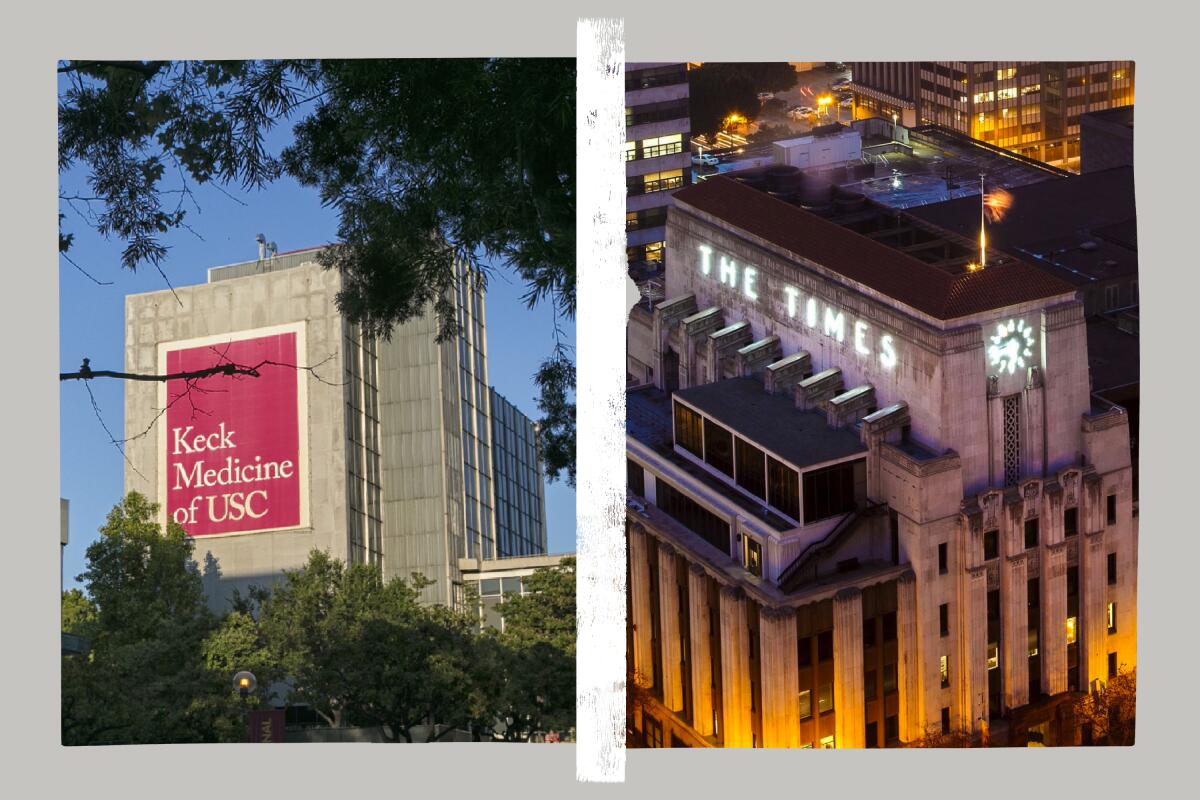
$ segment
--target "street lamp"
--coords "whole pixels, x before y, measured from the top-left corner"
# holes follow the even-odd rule
[[[247,742],[250,738],[248,720],[247,701],[248,697],[254,692],[257,686],[257,680],[255,676],[252,672],[243,670],[236,673],[233,677],[233,689],[239,693],[240,697],[243,721],[243,725],[246,731]]]
[[[817,101],[818,105],[819,113],[828,116],[828,107],[832,100],[832,96],[826,94],[819,97]]]
[[[896,112],[892,112],[893,124],[893,140],[898,142],[898,115]]]

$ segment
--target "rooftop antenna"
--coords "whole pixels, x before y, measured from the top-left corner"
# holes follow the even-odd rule
[[[258,244],[258,259],[260,262],[265,259],[266,241],[264,234],[258,233],[255,238],[255,239]]]

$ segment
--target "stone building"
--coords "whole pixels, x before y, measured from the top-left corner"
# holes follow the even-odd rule
[[[1133,514],[1128,418],[1123,409],[1090,396],[1083,302],[1072,285],[1010,256],[979,269],[965,258],[926,260],[855,227],[866,217],[849,212],[836,222],[731,178],[715,178],[677,193],[667,226],[667,299],[654,307],[632,342],[645,343],[654,383],[632,387],[627,396],[629,652],[635,728],[650,745],[743,747],[896,747],[937,733],[1005,732],[1010,743],[1047,729],[1050,742],[1071,736],[1053,717],[1054,706],[1136,664],[1136,520]]]
[[[259,366],[259,377],[218,375],[196,382],[129,382],[126,387],[127,490],[136,490],[161,503],[164,522],[174,518],[192,535],[211,606],[222,611],[233,591],[268,584],[303,564],[314,547],[348,563],[375,563],[387,578],[420,572],[435,582],[425,592],[426,601],[454,605],[462,601],[463,562],[545,553],[546,542],[542,471],[533,423],[489,386],[483,290],[466,274],[453,303],[461,331],[459,337],[436,343],[437,323],[432,310],[396,328],[389,340],[375,340],[341,315],[335,304],[341,275],[318,265],[315,248],[208,270],[209,283],[129,296],[126,300],[126,369],[138,373],[170,373],[228,363]]]

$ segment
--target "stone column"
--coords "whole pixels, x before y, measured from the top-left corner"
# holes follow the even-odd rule
[[[677,578],[677,561],[675,549],[661,542],[658,549],[660,624],[660,639],[663,683],[662,690],[663,703],[670,711],[683,711],[683,698],[682,671],[683,665],[680,620],[679,592]]]
[[[770,609],[763,606],[759,612],[761,692],[760,716],[762,721],[763,746],[770,748],[794,748],[799,746],[798,642],[795,610],[791,608]]]
[[[987,636],[986,602],[987,580],[986,566],[981,565],[967,568],[965,576],[963,622],[960,632],[959,662],[961,675],[959,681],[959,706],[963,729],[973,733],[978,731],[982,720],[986,720],[988,713]]]
[[[649,688],[653,685],[652,628],[650,604],[650,578],[645,529],[639,522],[629,526],[630,595],[633,650],[632,659],[635,681],[644,688]]]
[[[863,622],[861,589],[849,587],[836,592],[833,603],[835,745],[838,749],[861,748],[865,747],[865,701],[863,647],[862,640]]]
[[[710,612],[708,602],[708,586],[706,572],[696,564],[690,564],[689,568],[688,583],[689,612],[690,616],[693,727],[700,736],[713,736],[713,707],[710,641]]]
[[[1104,531],[1102,529],[1083,535],[1080,550],[1080,576],[1081,588],[1080,629],[1081,639],[1080,648],[1083,688],[1092,690],[1095,680],[1108,681],[1106,640],[1107,634],[1106,604],[1107,586],[1107,563]]]
[[[1023,552],[1006,559],[1002,567],[1001,586],[1001,611],[1002,615],[1004,691],[1005,704],[1008,709],[1025,705],[1029,700],[1028,672],[1027,557]]]
[[[898,607],[897,613],[899,713],[899,734],[902,742],[913,741],[922,737],[921,706],[920,656],[918,648],[918,629],[916,583],[915,572],[908,570],[900,576],[897,583]]]
[[[722,696],[722,709],[724,748],[753,747],[753,737],[750,704],[748,635],[744,594],[738,587],[722,586],[720,593]]]
[[[1061,541],[1043,548],[1044,559],[1042,569],[1041,630],[1039,634],[1043,684],[1048,695],[1055,695],[1067,690],[1066,619],[1067,600],[1066,573],[1066,543]]]

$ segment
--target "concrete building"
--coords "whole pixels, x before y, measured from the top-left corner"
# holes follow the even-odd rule
[[[1080,153],[1080,118],[1083,114],[1134,104],[1134,63],[1128,61],[1064,62],[977,61],[973,62],[851,62],[856,116],[893,117],[905,126],[938,125],[1038,160],[1077,170]]]
[[[480,620],[482,625],[490,625],[500,631],[504,631],[504,604],[506,596],[515,593],[523,596],[531,593],[525,579],[539,569],[546,569],[560,566],[564,558],[575,557],[571,554],[545,554],[484,560],[476,559],[461,559],[460,564],[464,582],[475,589],[480,602]]]
[[[1132,104],[1126,106],[1080,115],[1080,173],[1105,170],[1110,168],[1133,165],[1134,108]]]
[[[742,747],[895,747],[941,733],[979,734],[988,723],[993,743],[1078,741],[1059,711],[1073,692],[1099,687],[1121,668],[1136,667],[1137,522],[1133,510],[1128,416],[1123,409],[1091,395],[1084,305],[1075,286],[1011,256],[973,270],[947,239],[933,242],[938,256],[872,233],[874,216],[846,207],[829,219],[740,181],[718,176],[678,193],[668,221],[667,299],[650,312],[649,326],[629,339],[648,345],[653,379],[628,391],[629,665],[636,703],[635,728],[653,745]]]
[[[163,520],[175,519],[193,536],[210,603],[220,610],[234,590],[267,584],[303,564],[314,547],[350,563],[376,564],[387,578],[420,572],[435,582],[424,592],[427,601],[457,605],[462,599],[461,559],[537,554],[546,550],[541,474],[531,423],[489,387],[483,293],[467,274],[453,300],[461,332],[458,338],[436,343],[437,323],[432,311],[395,328],[390,340],[374,340],[340,315],[335,303],[341,275],[316,263],[317,248],[209,270],[209,283],[131,296],[126,299],[126,367],[131,372],[168,374],[231,362],[258,367],[259,376],[221,375],[195,382],[129,383],[126,388],[127,490],[136,490],[163,504]]]
[[[627,251],[630,273],[638,283],[661,276],[664,254],[666,216],[672,194],[678,189],[691,184],[690,126],[688,68],[686,63],[654,63],[626,64],[626,139],[625,151],[627,186]]]

